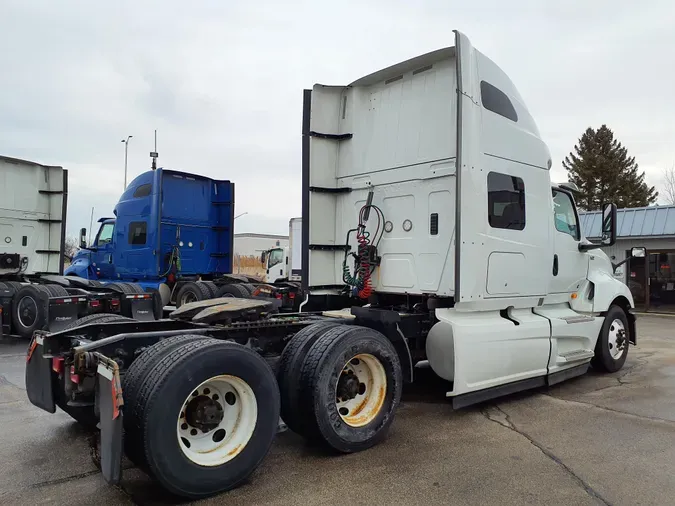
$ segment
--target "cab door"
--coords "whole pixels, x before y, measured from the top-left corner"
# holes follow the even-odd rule
[[[587,278],[589,257],[586,253],[579,250],[581,235],[576,209],[571,194],[554,188],[553,195],[554,248],[551,263],[551,275],[549,285],[549,294],[555,294],[570,293],[576,290],[580,283]]]
[[[104,222],[101,226],[95,240],[94,246],[94,250],[92,254],[93,267],[99,279],[114,279],[115,275],[115,270],[113,260],[114,243],[113,241],[115,226],[115,222]]]

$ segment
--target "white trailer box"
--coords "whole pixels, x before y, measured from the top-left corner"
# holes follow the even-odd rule
[[[62,274],[67,202],[67,171],[57,166],[48,166],[28,161],[8,157],[0,156],[0,260],[0,275],[13,274],[36,274],[41,273]]]

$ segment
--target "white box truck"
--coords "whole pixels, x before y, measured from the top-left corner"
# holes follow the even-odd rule
[[[317,85],[304,92],[302,149],[303,191],[301,266],[305,296],[300,314],[267,314],[269,302],[237,299],[216,299],[186,304],[172,314],[171,321],[89,325],[57,333],[37,332],[28,357],[26,383],[31,403],[53,412],[55,393],[64,389],[91,406],[92,416],[101,427],[101,469],[109,483],[120,482],[122,451],[171,493],[196,499],[236,487],[254,471],[270,448],[280,415],[291,430],[341,453],[359,452],[383,441],[395,417],[404,383],[415,381],[415,366],[426,360],[435,373],[449,382],[448,393],[457,408],[507,393],[553,384],[586,372],[590,365],[603,372],[619,371],[636,336],[633,300],[627,287],[612,276],[613,266],[599,247],[616,240],[616,206],[608,205],[603,212],[603,240],[595,245],[582,236],[571,185],[552,185],[550,153],[514,84],[496,64],[473,47],[467,37],[455,31],[455,45],[402,62],[342,86]],[[90,384],[71,384],[67,374],[94,379]],[[63,376],[54,376],[53,361],[65,364]],[[279,356],[275,373],[267,362]]]

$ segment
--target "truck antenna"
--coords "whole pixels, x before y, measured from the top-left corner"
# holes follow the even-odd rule
[[[156,161],[158,157],[157,146],[157,131],[155,128],[154,133],[154,151],[150,152],[150,156],[152,159],[152,168],[153,172],[157,168]]]

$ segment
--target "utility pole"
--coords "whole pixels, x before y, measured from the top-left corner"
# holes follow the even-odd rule
[[[127,185],[127,173],[128,151],[128,146],[130,139],[134,136],[130,135],[129,135],[126,140],[122,138],[121,142],[125,144],[125,154],[124,175],[124,189],[126,189]]]

